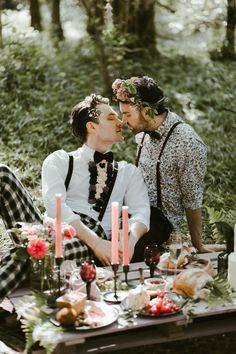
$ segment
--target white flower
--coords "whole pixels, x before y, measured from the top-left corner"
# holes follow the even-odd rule
[[[45,217],[43,221],[43,225],[46,227],[53,227],[55,225],[55,221],[54,219],[49,217]]]

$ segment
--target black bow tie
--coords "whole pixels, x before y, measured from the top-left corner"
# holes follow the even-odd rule
[[[105,160],[111,163],[113,162],[113,154],[112,152],[108,152],[104,154],[101,153],[97,151],[95,151],[94,156],[94,161],[97,163],[102,162],[100,161]]]
[[[145,131],[145,133],[149,135],[151,138],[155,139],[160,140],[161,136],[160,133],[159,133],[155,131]]]

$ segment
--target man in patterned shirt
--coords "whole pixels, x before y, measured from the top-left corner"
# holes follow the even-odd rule
[[[136,135],[135,139],[138,145],[136,165],[141,169],[148,189],[150,203],[152,207],[150,231],[147,242],[157,242],[161,244],[169,239],[172,230],[178,230],[183,220],[184,212],[186,216],[193,246],[201,252],[212,251],[203,245],[201,240],[202,226],[201,210],[203,193],[203,182],[206,171],[207,159],[207,147],[190,125],[186,124],[178,115],[168,110],[166,106],[166,99],[162,90],[152,78],[145,76],[140,78],[134,77],[127,80],[116,79],[112,86],[116,98],[119,102],[120,108],[123,118],[123,122],[127,124],[132,133]]]

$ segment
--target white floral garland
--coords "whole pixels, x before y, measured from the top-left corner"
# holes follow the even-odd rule
[[[102,160],[98,165],[97,163],[97,182],[95,185],[96,191],[95,196],[96,200],[97,198],[98,200],[103,192],[103,191],[106,186],[107,176],[108,178],[107,171],[107,167],[108,163],[106,160]],[[102,164],[102,168],[101,166]]]

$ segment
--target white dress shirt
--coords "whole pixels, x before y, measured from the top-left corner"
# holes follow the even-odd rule
[[[56,214],[55,205],[55,196],[58,192],[62,194],[62,221],[69,223],[80,219],[80,216],[74,213],[73,211],[85,214],[97,220],[99,213],[93,209],[93,205],[88,203],[89,187],[90,173],[88,169],[88,165],[89,161],[93,161],[93,156],[95,151],[85,144],[81,148],[70,153],[74,158],[73,172],[67,192],[65,188],[65,182],[68,171],[69,163],[69,154],[63,150],[56,151],[48,156],[44,161],[42,169],[42,190],[43,198],[46,210],[48,216],[55,218]],[[119,202],[120,216],[122,205],[128,205],[130,216],[129,223],[139,222],[144,224],[149,229],[150,208],[147,190],[141,173],[135,166],[124,161],[118,162],[118,172],[111,196],[104,215],[101,224],[106,234],[108,239],[110,239],[111,231],[111,202],[115,201]]]

